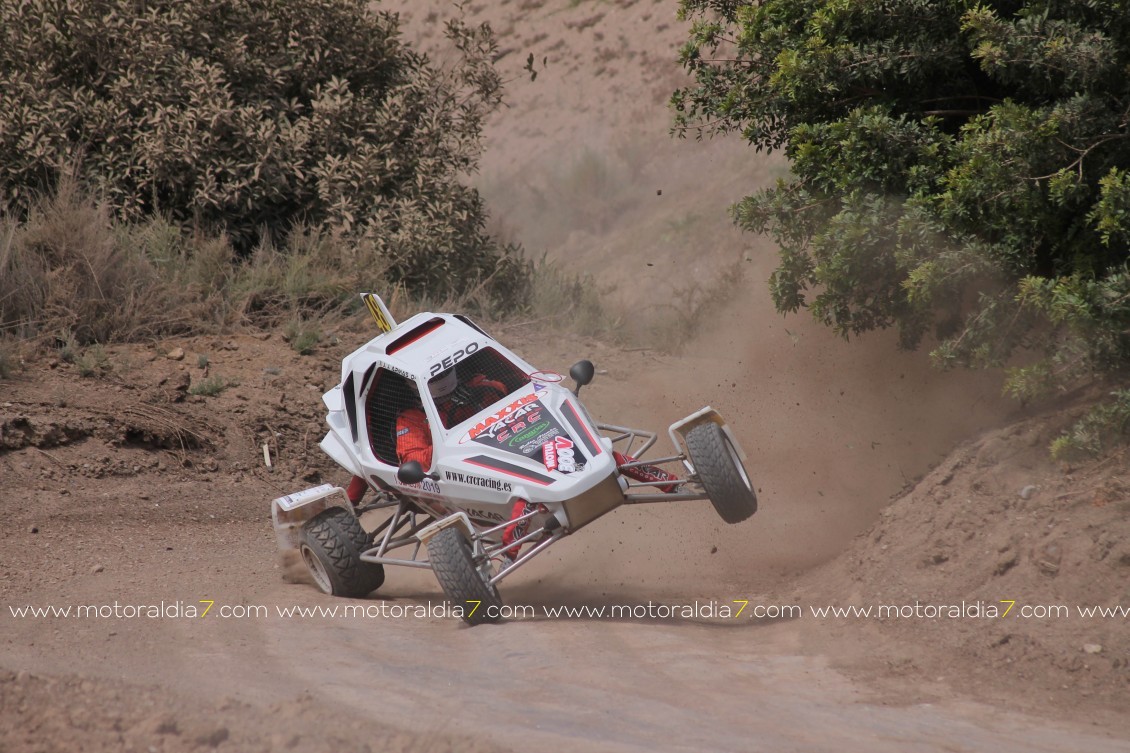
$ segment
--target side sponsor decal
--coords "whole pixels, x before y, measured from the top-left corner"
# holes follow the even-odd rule
[[[541,400],[545,392],[535,392],[524,395],[500,410],[486,416],[468,430],[458,442],[462,444],[472,441],[488,447],[539,460],[544,460],[544,444],[560,439],[573,451],[573,463],[578,471],[583,468],[584,457],[574,445],[573,439],[565,430],[559,421]]]
[[[434,376],[458,363],[468,356],[476,352],[480,348],[480,343],[472,342],[464,347],[453,352],[430,366],[429,377]]]
[[[533,408],[527,407],[536,402],[540,409],[539,394],[535,392],[523,396],[496,412],[487,416],[474,425],[459,441],[460,444],[477,439],[485,434],[493,437],[504,428],[512,424],[517,419],[527,414]]]
[[[282,497],[275,500],[281,509],[288,511],[300,506],[315,498],[324,498],[334,491],[335,487],[331,484],[324,484],[309,489]]]
[[[476,519],[499,523],[505,522],[506,518],[499,513],[490,511],[485,511],[477,509],[467,508],[466,511],[469,516]]]
[[[408,485],[394,481],[399,491],[412,498],[417,504],[437,517],[446,517],[450,512],[445,506],[446,498],[440,490],[439,484],[430,479],[425,479],[420,484]],[[370,474],[369,478],[373,487],[377,489],[390,489],[390,486],[375,474]]]
[[[506,446],[510,448],[523,445],[527,443],[551,429],[552,423],[548,420],[537,420],[541,418],[540,413],[532,414],[529,420],[521,423],[526,424],[528,428],[520,426],[513,427],[516,433],[506,432]],[[499,439],[500,443],[504,437],[500,437]]]
[[[414,381],[413,375],[404,370],[390,364],[383,362],[377,362],[378,367],[398,375],[410,381]]]
[[[438,483],[431,479],[426,478],[416,484],[404,484],[397,481],[397,485],[405,489],[419,493],[423,493],[441,496],[442,494]]]
[[[557,436],[551,441],[545,442],[542,446],[543,460],[547,470],[552,471],[556,470],[566,474],[584,470],[584,462],[576,462],[579,451],[574,449],[574,443],[566,436]]]
[[[543,457],[542,448],[546,443],[561,439],[573,446],[572,440],[552,413],[539,401],[534,401],[519,408],[501,420],[492,425],[478,435],[474,441],[488,447],[539,460]]]
[[[445,471],[445,479],[452,482],[487,488],[502,492],[510,492],[513,484],[495,479],[452,471]]]
[[[484,455],[480,455],[462,461],[468,464],[504,473],[510,476],[543,486],[547,486],[554,483],[554,479],[548,476],[518,465]]]

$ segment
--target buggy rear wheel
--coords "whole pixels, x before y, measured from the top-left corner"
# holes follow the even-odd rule
[[[361,561],[360,555],[370,547],[369,538],[352,512],[340,507],[335,507],[321,513],[303,526],[299,548],[302,558],[316,585],[323,593],[347,597],[362,597],[380,587],[385,579],[383,565]]]
[[[427,548],[429,560],[436,577],[444,592],[452,602],[463,610],[462,619],[470,625],[499,622],[498,610],[502,607],[502,601],[495,586],[489,584],[490,572],[488,559],[481,567],[476,564],[471,543],[461,529],[448,526],[428,539]]]
[[[756,493],[738,454],[729,438],[718,424],[711,422],[701,424],[691,429],[686,436],[686,444],[691,463],[716,511],[726,523],[733,524],[747,519],[755,513],[757,508]]]

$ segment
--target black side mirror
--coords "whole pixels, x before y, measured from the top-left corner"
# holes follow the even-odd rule
[[[409,460],[399,467],[397,474],[398,481],[405,484],[417,484],[428,478],[438,481],[439,473],[427,474],[420,463],[414,460]]]
[[[580,388],[590,383],[595,375],[595,367],[591,361],[584,359],[574,364],[569,370],[569,374],[576,384],[574,391],[574,395],[578,395]]]

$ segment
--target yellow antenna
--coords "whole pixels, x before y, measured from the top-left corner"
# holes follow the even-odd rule
[[[390,332],[396,325],[396,322],[389,312],[383,301],[375,293],[362,293],[361,296],[378,327],[384,333]]]

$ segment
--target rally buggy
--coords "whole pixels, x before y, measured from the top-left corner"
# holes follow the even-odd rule
[[[343,488],[328,484],[274,499],[271,516],[281,549],[297,549],[317,586],[328,594],[360,598],[383,585],[385,564],[432,569],[445,593],[470,624],[495,621],[502,605],[496,585],[556,542],[621,505],[709,499],[725,523],[739,523],[755,513],[757,502],[741,447],[719,414],[707,406],[668,427],[675,454],[645,461],[639,458],[657,442],[656,433],[595,422],[578,399],[580,388],[593,380],[594,364],[584,359],[570,369],[574,390],[565,388],[561,374],[537,370],[462,315],[421,313],[397,325],[379,297],[366,293],[363,298],[382,333],[342,360],[342,382],[324,395],[329,431],[319,445],[337,463],[367,485],[375,502],[353,506]],[[459,423],[446,426],[428,385],[453,374],[463,383],[483,374],[504,387],[505,395]],[[412,405],[425,412],[433,450],[431,468],[397,459],[397,416]],[[373,510],[386,511],[372,531],[363,529],[359,516]]]

